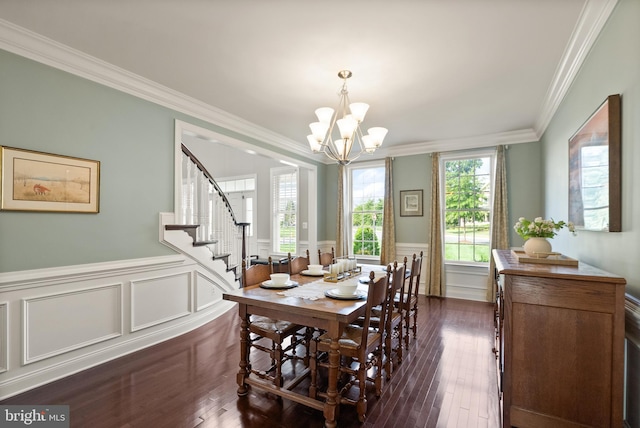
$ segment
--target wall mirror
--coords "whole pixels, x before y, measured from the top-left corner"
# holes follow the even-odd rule
[[[618,94],[609,96],[587,120],[569,140],[569,220],[575,224],[576,228],[583,230],[621,232],[621,98]]]

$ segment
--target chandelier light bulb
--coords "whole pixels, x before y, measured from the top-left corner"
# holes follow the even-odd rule
[[[340,119],[336,122],[340,130],[341,138],[346,139],[351,139],[355,130],[359,123],[354,119],[352,115],[347,115],[342,119]]]
[[[335,110],[329,107],[322,107],[315,110],[315,113],[319,121],[319,122],[328,124],[329,125],[333,116],[334,111]]]
[[[313,135],[308,135],[307,138],[308,141],[312,152],[316,153],[321,151],[322,147],[321,142],[323,140],[318,141]]]
[[[377,147],[376,144],[371,135],[366,135],[362,137],[362,141],[364,146],[367,153],[374,153]]]
[[[388,129],[381,127],[374,127],[368,129],[368,134],[371,135],[376,146],[376,148],[380,146],[382,143],[388,131]]]
[[[365,103],[359,102],[355,103],[352,103],[348,106],[354,119],[359,123],[363,122],[365,116],[369,108],[369,105]]]
[[[312,134],[315,138],[317,141],[322,142],[323,141],[326,135],[329,125],[328,123],[318,122],[314,122],[309,125],[309,126],[311,130]]]

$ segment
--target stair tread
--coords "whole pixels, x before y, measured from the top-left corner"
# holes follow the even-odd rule
[[[207,245],[216,244],[218,243],[218,240],[212,240],[210,241],[197,241],[192,244],[195,246],[203,246]]]

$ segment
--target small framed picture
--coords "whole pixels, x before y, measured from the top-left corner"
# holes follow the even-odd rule
[[[400,215],[404,217],[405,216],[423,216],[423,190],[406,190],[404,191],[400,191]]]
[[[0,147],[0,210],[81,213],[99,213],[100,162],[91,160],[7,147]]]

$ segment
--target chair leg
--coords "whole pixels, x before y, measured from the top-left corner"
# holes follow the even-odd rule
[[[414,305],[413,318],[413,338],[416,339],[417,335],[417,319],[418,309],[417,304],[415,307]]]
[[[385,363],[386,381],[390,380],[393,368],[392,361],[392,337],[393,331],[386,333],[385,340],[384,351],[385,359]]]
[[[377,353],[376,358],[375,364],[377,369],[374,384],[375,382],[376,397],[380,398],[382,391],[382,381],[383,361],[383,357],[382,348],[375,352]]]
[[[305,327],[305,342],[306,354],[304,358],[304,362],[305,366],[309,367],[310,361],[310,348],[313,337],[313,332],[314,332],[313,328],[309,327]]]
[[[359,394],[359,398],[356,407],[357,408],[358,418],[361,423],[365,421],[367,407],[366,392],[366,364],[363,362],[359,362],[360,367],[358,369]]]
[[[404,335],[404,345],[406,350],[410,349],[409,348],[409,339],[411,327],[411,322],[410,311],[407,310],[407,311],[404,317],[404,326],[405,330]]]
[[[397,331],[398,335],[398,339],[397,352],[398,364],[401,364],[403,360],[403,332],[404,326],[402,322],[398,325]]]
[[[274,384],[280,387],[283,385],[282,370],[282,362],[283,352],[281,344],[274,342],[274,351],[275,367],[275,371]]]

